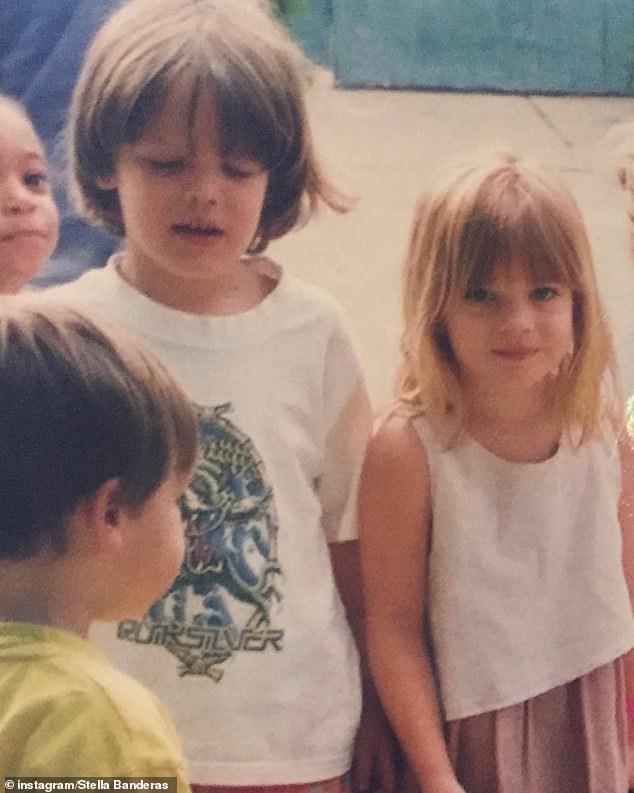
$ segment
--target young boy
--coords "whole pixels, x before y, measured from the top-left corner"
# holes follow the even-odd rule
[[[183,536],[177,503],[191,471],[196,452],[196,424],[185,397],[162,366],[123,335],[116,334],[67,307],[44,304],[40,296],[0,298],[0,615],[0,776],[176,776],[179,793],[188,792],[184,763],[174,729],[158,701],[142,686],[114,668],[85,637],[93,620],[116,620],[140,614],[169,587],[183,558]]]
[[[312,144],[304,97],[306,64],[296,46],[258,3],[205,0],[130,0],[106,21],[88,49],[74,94],[70,119],[71,175],[81,212],[122,237],[123,249],[108,262],[57,293],[137,333],[172,371],[198,410],[200,460],[183,502],[186,559],[171,589],[139,620],[127,620],[100,632],[100,641],[116,663],[150,686],[169,707],[183,741],[193,780],[202,793],[250,786],[293,793],[345,793],[351,786],[362,791],[391,777],[386,725],[366,675],[362,691],[358,648],[363,651],[355,514],[356,485],[372,417],[361,366],[338,306],[323,292],[304,283],[261,254],[271,240],[282,237],[321,204],[342,209],[341,199],[327,180]]]

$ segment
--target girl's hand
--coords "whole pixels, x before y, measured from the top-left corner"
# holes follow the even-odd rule
[[[364,694],[364,701],[361,719],[356,738],[351,778],[353,793],[395,793],[397,788],[396,779],[396,741],[372,686],[368,685]]]
[[[424,793],[466,793],[465,789],[461,786],[453,774],[446,777],[439,778],[426,786]],[[399,793],[421,793],[421,789],[416,782],[414,775],[408,767],[399,787]]]
[[[454,776],[440,780],[431,787],[429,787],[429,793],[466,793],[465,789],[460,785]]]

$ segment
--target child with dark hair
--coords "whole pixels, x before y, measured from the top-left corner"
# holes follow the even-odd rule
[[[200,460],[183,503],[186,560],[171,590],[140,620],[126,620],[98,636],[116,662],[148,684],[168,703],[182,738],[196,785],[226,788],[254,787],[332,793],[348,790],[351,765],[355,788],[390,783],[385,723],[367,676],[362,693],[358,648],[363,651],[361,593],[356,537],[356,487],[371,422],[371,411],[359,360],[336,302],[262,255],[269,242],[297,227],[322,204],[341,211],[347,204],[325,177],[311,139],[304,97],[308,64],[282,27],[255,0],[130,0],[105,21],[88,51],[72,101],[70,125],[72,179],[81,212],[123,238],[123,250],[102,267],[58,291],[142,336],[169,367],[198,408]]]
[[[138,615],[171,584],[184,555],[178,503],[196,456],[196,424],[187,400],[163,367],[124,335],[113,332],[64,306],[46,305],[37,297],[6,297],[0,300],[0,595],[0,771],[4,776],[176,776],[180,793],[187,789],[185,766],[173,726],[157,700],[138,683],[115,669],[86,637],[93,620],[115,620]]]

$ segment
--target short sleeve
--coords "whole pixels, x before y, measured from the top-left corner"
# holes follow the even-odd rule
[[[357,495],[359,476],[372,426],[372,410],[359,358],[351,337],[342,322],[338,322],[330,340],[325,368],[324,385],[324,400],[326,407],[326,428],[322,474],[319,484],[318,493],[322,508],[322,523],[328,543],[357,539]]]
[[[162,709],[150,694],[144,703],[146,711],[128,721],[106,696],[100,697],[81,692],[71,692],[52,701],[46,697],[39,701],[43,711],[39,717],[35,711],[25,712],[16,727],[16,734],[22,733],[25,739],[19,749],[19,761],[15,775],[36,776],[156,776],[173,777],[177,779],[179,793],[189,793],[190,789],[186,774],[184,761],[174,728]],[[23,728],[29,725],[28,736]]]

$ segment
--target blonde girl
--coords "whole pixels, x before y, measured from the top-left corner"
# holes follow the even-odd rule
[[[553,175],[504,152],[462,164],[418,205],[405,265],[403,357],[396,409],[383,421],[370,445],[361,484],[360,518],[371,665],[384,705],[406,750],[416,780],[426,793],[601,793],[627,790],[624,655],[634,644],[634,622],[621,555],[632,568],[632,517],[625,501],[632,486],[631,453],[625,443],[618,449],[613,351],[597,291],[588,241],[575,200]]]

